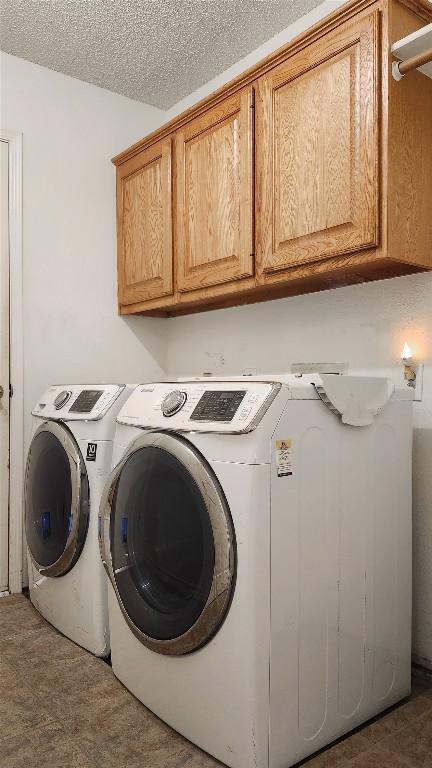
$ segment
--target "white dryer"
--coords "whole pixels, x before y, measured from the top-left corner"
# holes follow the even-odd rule
[[[411,487],[412,391],[396,391],[387,379],[323,376],[191,380],[139,386],[119,413],[112,472],[101,500],[101,555],[110,578],[109,601],[113,672],[139,700],[184,736],[232,768],[288,768],[409,694],[411,645]]]
[[[34,429],[28,453],[25,481],[25,524],[28,552],[30,599],[42,615],[67,637],[98,656],[106,656],[110,652],[108,621],[106,576],[100,562],[98,547],[98,510],[102,490],[111,467],[115,420],[119,410],[133,390],[129,385],[52,385],[43,395],[32,412],[34,416]]]

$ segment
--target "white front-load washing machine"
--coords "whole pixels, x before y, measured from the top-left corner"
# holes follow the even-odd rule
[[[129,385],[52,385],[42,396],[33,410],[34,428],[28,453],[25,480],[25,526],[28,551],[29,585],[31,601],[44,617],[67,637],[98,656],[107,656],[110,650],[108,620],[106,574],[101,566],[98,545],[98,511],[101,494],[111,467],[113,443],[117,413],[133,390]]]
[[[411,645],[411,486],[412,390],[396,391],[387,379],[340,376],[288,376],[268,378],[206,379],[138,386],[119,414],[112,468],[101,502],[101,556],[110,578],[109,603],[113,671],[126,687],[151,710],[187,738],[232,768],[286,768],[321,748],[409,694]]]

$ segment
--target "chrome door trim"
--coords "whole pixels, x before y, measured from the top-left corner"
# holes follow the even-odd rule
[[[115,591],[121,610],[132,632],[145,646],[160,654],[176,656],[193,652],[210,640],[222,624],[230,605],[235,584],[236,570],[236,553],[234,529],[229,509],[222,490],[203,457],[194,447],[183,438],[164,431],[152,431],[137,437],[112,472],[106,484],[102,495],[100,508],[101,524],[101,534],[99,539],[102,562]],[[186,469],[197,484],[207,508],[212,528],[215,547],[215,559],[212,583],[207,601],[201,614],[193,626],[179,637],[169,640],[159,640],[149,637],[136,626],[127,613],[118,590],[113,569],[111,554],[111,516],[113,509],[113,502],[120,475],[128,460],[139,450],[148,447],[156,447],[166,451],[175,457]]]
[[[57,438],[67,455],[70,467],[72,496],[71,505],[72,525],[62,554],[51,566],[44,566],[38,563],[28,547],[29,554],[35,567],[41,575],[52,577],[64,575],[75,563],[82,549],[83,541],[87,532],[89,513],[89,495],[87,474],[83,458],[76,442],[69,430],[60,423],[55,421],[45,421],[38,428],[34,434],[29,448],[26,467],[24,504],[25,514],[25,528],[27,528],[27,511],[28,477],[29,465],[33,441],[39,434],[48,432]]]

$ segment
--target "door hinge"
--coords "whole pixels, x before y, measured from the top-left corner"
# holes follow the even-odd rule
[[[13,386],[10,382],[9,387],[9,398],[12,398],[14,393]]]

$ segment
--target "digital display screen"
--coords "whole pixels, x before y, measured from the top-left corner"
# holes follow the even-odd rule
[[[230,422],[233,418],[246,394],[246,390],[228,391],[208,391],[203,394],[191,415],[190,420],[197,421],[211,421]]]
[[[69,410],[74,413],[90,413],[97,402],[103,393],[103,390],[83,390],[74,401]]]

